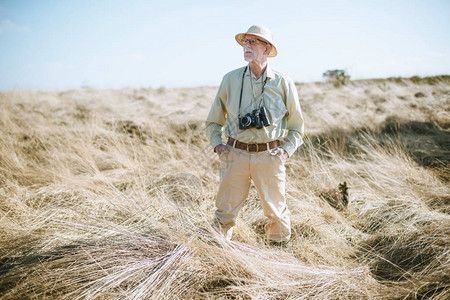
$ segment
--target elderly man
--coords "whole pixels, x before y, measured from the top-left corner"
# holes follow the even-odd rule
[[[293,81],[284,74],[273,69],[267,64],[267,58],[277,56],[277,51],[274,45],[271,31],[263,25],[255,25],[250,27],[246,33],[240,33],[235,36],[236,41],[243,47],[244,57],[248,65],[230,72],[224,76],[206,121],[206,132],[212,146],[221,161],[220,172],[220,182],[216,199],[215,227],[230,240],[237,216],[248,195],[251,181],[253,181],[262,204],[264,215],[269,219],[264,229],[271,244],[286,243],[291,235],[289,212],[286,204],[285,193],[285,162],[303,142],[302,138],[304,129],[303,120],[296,88]],[[222,131],[223,127],[226,140],[222,141]]]

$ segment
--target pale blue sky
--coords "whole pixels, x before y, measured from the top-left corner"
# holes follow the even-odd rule
[[[272,30],[279,55],[268,61],[273,67],[288,74],[296,81],[303,82],[321,80],[323,72],[329,69],[346,69],[353,79],[399,76],[450,74],[450,0],[444,0],[364,0],[268,1],[160,0],[156,1],[130,0],[28,0],[0,0],[0,90],[23,89],[73,89],[85,85],[96,88],[186,87],[203,85],[218,86],[222,77],[226,72],[244,65],[242,49],[234,40],[234,34],[246,31],[252,24],[264,24]]]

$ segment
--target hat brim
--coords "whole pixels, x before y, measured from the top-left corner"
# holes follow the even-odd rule
[[[265,41],[272,46],[272,48],[268,55],[268,57],[274,57],[277,55],[277,51],[275,46],[270,42],[265,39],[262,35],[255,33],[240,33],[235,36],[235,39],[242,47],[243,45],[241,41],[244,37],[246,35],[252,35],[260,37],[261,39]]]

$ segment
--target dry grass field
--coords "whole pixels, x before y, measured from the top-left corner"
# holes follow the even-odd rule
[[[287,163],[288,180],[287,197],[291,213],[293,236],[289,246],[281,248],[267,245],[263,232],[265,220],[254,187],[240,214],[233,241],[228,242],[211,230],[219,162],[209,147],[204,132],[204,122],[217,87],[103,90],[86,89],[48,92],[34,91],[13,91],[0,93],[0,299],[450,299],[450,75],[428,78],[398,78],[352,81],[340,88],[328,83],[303,83],[297,85],[305,119],[306,141]],[[344,182],[348,185],[348,204],[338,186]]]

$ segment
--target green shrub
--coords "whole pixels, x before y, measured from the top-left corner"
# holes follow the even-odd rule
[[[342,70],[337,69],[333,70],[328,70],[321,75],[328,81],[333,83],[335,87],[340,87],[338,86],[345,85],[350,79],[350,75],[347,74],[345,70]]]

